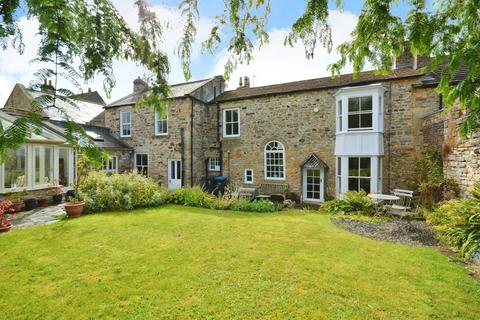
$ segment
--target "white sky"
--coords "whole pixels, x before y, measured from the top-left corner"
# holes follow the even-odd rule
[[[288,34],[288,29],[275,29],[270,31],[270,43],[254,53],[254,61],[249,65],[240,65],[234,72],[228,84],[228,89],[235,89],[238,85],[238,77],[243,76],[250,76],[256,86],[320,77],[329,75],[327,65],[337,60],[339,56],[335,51],[328,54],[324,48],[318,48],[315,54],[315,58],[311,60],[306,60],[303,47],[300,43],[293,48],[283,46],[284,37]],[[24,17],[19,23],[24,35],[25,51],[23,55],[19,55],[11,48],[0,52],[0,106],[3,106],[14,85],[18,82],[28,85],[39,66],[29,63],[35,57],[40,37],[36,36],[38,24],[35,20],[28,20]],[[185,82],[178,56],[174,52],[180,38],[183,26],[179,10],[175,8],[157,5],[155,10],[162,21],[167,21],[169,26],[165,33],[165,49],[170,58],[171,68],[170,83]],[[112,92],[112,96],[108,99],[103,91],[103,78],[97,78],[91,83],[84,83],[83,87],[85,92],[89,86],[94,90],[98,90],[105,99],[110,102],[131,93],[133,89],[132,81],[137,77],[143,75],[143,69],[131,62],[115,61],[114,67],[117,84]],[[331,11],[330,22],[333,34],[334,47],[340,43],[349,40],[350,34],[357,21],[357,16],[348,12]],[[208,72],[192,70],[193,80],[223,74],[223,66],[227,59],[227,54],[224,50],[206,60],[209,65],[202,68]],[[192,57],[193,62],[201,60],[200,43],[206,39],[212,26],[212,21],[205,17],[200,17],[197,40]],[[132,1],[113,0],[113,2],[129,24],[134,28],[138,25],[136,11]],[[349,72],[352,68],[346,68],[344,72]]]

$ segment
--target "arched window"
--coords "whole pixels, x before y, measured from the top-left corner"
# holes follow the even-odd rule
[[[284,146],[281,142],[275,141],[270,141],[265,145],[264,152],[264,163],[265,179],[274,179],[281,180],[285,179],[285,150]]]

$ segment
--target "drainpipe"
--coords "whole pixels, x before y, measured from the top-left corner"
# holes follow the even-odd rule
[[[220,168],[220,176],[223,176],[223,149],[222,142],[220,138],[220,111],[221,113],[220,104],[217,102],[216,97],[216,88],[214,88],[214,101],[216,105],[217,118],[216,119],[217,123],[216,127],[217,133],[218,152],[219,156]]]
[[[193,144],[194,140],[194,122],[193,124],[194,118],[194,99],[190,96],[191,102],[191,110],[190,129],[190,177],[190,183],[192,188],[193,186],[193,166],[194,168],[193,161],[194,156],[193,154],[194,148]]]
[[[391,86],[390,84],[389,93],[389,101],[390,99],[389,106],[389,111],[388,132],[388,138],[387,142],[388,148],[388,165],[387,163],[388,171],[388,191],[392,190],[391,189],[391,153],[392,155],[391,148],[391,129],[392,113],[393,109],[392,102],[392,91]],[[385,127],[384,130],[385,132]]]
[[[181,128],[180,130],[180,134],[181,142],[180,140],[181,156],[182,169],[181,173],[182,177],[181,181],[181,185],[183,188],[185,184],[184,181],[185,172],[184,165],[185,154],[184,145],[185,147],[184,138],[184,128]],[[168,174],[170,174],[169,172]],[[168,175],[167,176],[168,178]]]

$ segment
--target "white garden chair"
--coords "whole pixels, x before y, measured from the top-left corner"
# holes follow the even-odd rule
[[[413,191],[409,190],[401,189],[394,189],[393,191],[393,195],[399,198],[399,199],[394,202],[390,207],[390,209],[393,213],[398,215],[402,217],[404,217],[410,214],[412,214],[412,205]]]

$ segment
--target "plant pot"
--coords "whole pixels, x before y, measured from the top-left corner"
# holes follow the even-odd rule
[[[38,206],[41,207],[46,207],[47,205],[47,199],[45,198],[42,198],[38,199]]]
[[[11,223],[10,225],[2,227],[0,227],[0,233],[6,232],[10,231],[13,225]]]
[[[35,209],[38,205],[38,203],[37,199],[27,199],[23,202],[25,202],[25,210],[27,211]]]
[[[18,212],[22,211],[22,210],[24,206],[23,202],[13,202],[13,204],[12,209],[13,207],[14,212]]]
[[[60,204],[62,202],[63,196],[64,195],[60,194],[58,195],[54,195],[52,196],[52,200],[53,204]]]
[[[82,214],[84,207],[85,203],[83,202],[78,202],[74,203],[65,203],[65,210],[68,218],[78,217]]]

